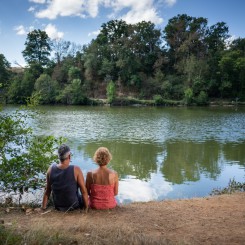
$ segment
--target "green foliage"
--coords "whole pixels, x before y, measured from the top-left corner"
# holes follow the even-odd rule
[[[7,102],[12,104],[14,103],[19,104],[24,103],[24,100],[22,94],[22,92],[23,94],[21,85],[23,78],[23,76],[21,75],[16,75],[11,81],[10,85],[8,89],[7,96]]]
[[[155,95],[154,94],[153,99],[156,105],[162,105],[163,103],[163,99],[161,95]]]
[[[110,81],[107,86],[107,97],[108,103],[111,103],[109,104],[113,103],[114,99],[115,101],[116,95],[116,87],[114,82],[112,81]]]
[[[141,77],[140,79],[139,75],[132,75],[130,78],[130,85],[136,87],[136,88],[140,88],[141,86]]]
[[[53,136],[41,137],[34,136],[30,127],[28,127],[27,121],[31,119],[36,113],[29,110],[18,110],[10,115],[2,112],[0,115],[0,177],[1,180],[0,187],[1,192],[13,192],[21,196],[24,191],[39,189],[44,186],[44,175],[49,165],[53,162],[57,160],[57,156],[54,153],[60,143],[61,143],[62,139],[55,139]]]
[[[197,105],[207,105],[208,103],[208,96],[206,92],[205,91],[201,91],[197,97],[196,100]]]
[[[71,81],[75,79],[81,79],[81,70],[77,67],[72,66],[71,68],[70,66],[68,73],[68,77],[69,81]]]
[[[191,88],[187,88],[184,92],[184,99],[186,104],[189,105],[193,102],[193,92]]]
[[[49,61],[49,57],[51,50],[50,41],[48,36],[46,32],[38,29],[39,30],[34,30],[29,33],[28,33],[26,42],[25,43],[25,50],[22,52],[25,59],[28,64],[40,64],[38,65],[45,66]]]
[[[38,99],[40,104],[51,104],[55,103],[56,96],[58,89],[58,85],[56,81],[52,80],[50,76],[46,74],[41,74],[41,76],[36,80],[35,85],[35,92],[33,93],[34,97],[37,97],[38,94]]]
[[[211,195],[215,195],[230,194],[236,192],[245,192],[245,182],[243,183],[235,181],[234,177],[233,179],[230,179],[227,187],[223,188],[216,188],[212,190]]]
[[[0,83],[2,88],[6,87],[8,84],[8,83],[10,76],[9,67],[10,69],[10,63],[8,62],[3,54],[0,54]]]
[[[88,102],[88,98],[107,98],[111,101],[115,100],[107,88],[107,81],[112,80],[117,86],[117,93],[126,97],[131,96],[147,100],[158,94],[166,100],[185,101],[186,105],[194,102],[199,106],[207,103],[208,98],[228,98],[233,100],[238,97],[240,102],[245,99],[245,38],[237,38],[228,45],[229,29],[225,22],[220,22],[208,27],[208,19],[201,17],[194,17],[183,14],[174,17],[169,20],[161,36],[161,30],[157,29],[153,23],[144,21],[134,24],[128,24],[122,20],[113,20],[102,24],[99,35],[88,44],[82,48],[68,41],[53,41],[52,45],[46,33],[36,29],[28,34],[23,53],[24,57],[29,64],[29,68],[25,68],[24,74],[11,73],[4,57],[0,55],[0,82],[2,86],[0,90],[0,98],[7,97],[7,103],[25,103],[27,98],[33,95],[40,98],[40,104],[60,103],[65,104],[84,104]],[[49,56],[51,52],[51,45],[53,49],[54,59],[49,62]]]
[[[58,103],[60,101],[61,103],[71,105],[77,105],[86,104],[87,102],[87,98],[84,93],[81,81],[80,79],[73,79],[70,85],[69,83],[60,94],[57,99]]]

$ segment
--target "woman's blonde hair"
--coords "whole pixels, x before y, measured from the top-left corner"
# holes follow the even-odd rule
[[[108,149],[105,147],[99,147],[96,151],[93,157],[93,160],[98,164],[101,166],[107,165],[111,160],[112,158],[112,156]]]

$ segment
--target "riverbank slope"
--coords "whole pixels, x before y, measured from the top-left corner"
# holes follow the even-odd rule
[[[167,200],[159,202],[135,203],[120,206],[113,210],[105,211],[91,210],[87,213],[76,211],[67,213],[63,213],[50,209],[44,213],[38,210],[32,210],[10,209],[6,213],[6,208],[1,208],[0,215],[2,233],[2,238],[6,238],[6,231],[12,231],[12,238],[9,232],[9,242],[14,237],[27,244],[230,244],[245,244],[245,192],[228,195],[223,195],[210,197],[179,200]]]

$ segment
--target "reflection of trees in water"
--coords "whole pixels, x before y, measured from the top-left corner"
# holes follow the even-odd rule
[[[186,181],[198,181],[202,173],[206,174],[210,178],[215,179],[221,172],[220,166],[218,165],[219,153],[219,149],[220,147],[218,143],[214,141],[209,141],[202,143],[188,142],[178,141],[180,142],[166,143],[167,156],[165,159],[161,170],[167,180],[173,183],[181,184]]]
[[[201,143],[177,141],[179,142],[172,142],[166,143],[166,147],[167,155],[164,161],[161,170],[165,178],[170,182],[180,184],[186,181],[199,181],[201,173],[205,175],[211,179],[216,179],[220,175],[222,166],[225,163],[229,161],[238,161],[244,167],[245,152],[241,150],[244,149],[244,144],[239,144],[235,145],[230,143],[227,143],[223,145],[218,142],[214,141],[208,141]],[[222,155],[225,159],[220,159]]]
[[[245,157],[244,144],[238,144],[230,143],[222,144],[216,141],[211,140],[204,142],[187,142],[183,141],[167,142],[163,145],[151,142],[147,144],[135,143],[131,143],[124,141],[108,141],[90,142],[85,145],[84,152],[87,157],[92,158],[95,151],[98,147],[103,146],[108,147],[114,157],[110,165],[112,169],[116,170],[119,174],[120,177],[131,175],[139,179],[149,180],[151,172],[157,172],[157,166],[160,155],[164,159],[162,163],[161,170],[166,181],[178,184],[188,181],[199,181],[201,175],[205,175],[207,178],[215,180],[220,174],[224,164],[235,162],[241,166],[245,166]]]
[[[223,146],[223,150],[225,155],[226,160],[227,158],[228,163],[236,162],[243,167],[245,166],[245,142],[237,144],[231,143],[227,143]]]
[[[151,142],[148,144],[133,143],[125,142],[110,142],[102,141],[104,142],[88,143],[85,148],[85,152],[92,157],[96,149],[101,146],[104,146],[108,148],[112,154],[113,158],[110,165],[114,170],[118,172],[120,177],[128,175],[136,176],[136,178],[141,179],[150,179],[150,173],[157,171],[157,155],[163,151],[162,147]]]

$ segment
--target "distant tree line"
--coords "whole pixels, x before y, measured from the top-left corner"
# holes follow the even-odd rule
[[[212,26],[208,26],[208,20],[201,17],[197,18],[182,14],[170,19],[164,30],[157,29],[153,23],[143,21],[136,24],[128,24],[122,20],[112,20],[102,25],[99,35],[87,45],[82,46],[63,40],[51,41],[45,31],[35,30],[27,34],[23,56],[28,65],[22,72],[11,71],[9,62],[5,59],[4,55],[0,54],[0,97],[8,103],[25,103],[27,98],[35,97],[40,104],[90,104],[92,99],[108,99],[109,103],[121,98],[154,99],[158,105],[165,100],[173,100],[182,101],[187,104],[205,105],[213,98],[245,101],[245,38],[238,38],[229,42],[229,30],[227,24],[223,22],[219,22]]]

